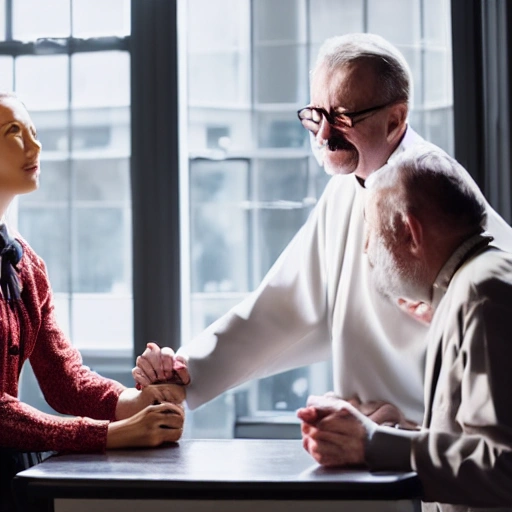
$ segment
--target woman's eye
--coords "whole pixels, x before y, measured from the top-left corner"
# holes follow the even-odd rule
[[[8,130],[8,133],[19,133],[20,131],[20,127],[17,125],[11,125]]]

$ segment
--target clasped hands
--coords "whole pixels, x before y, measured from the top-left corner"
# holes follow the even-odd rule
[[[136,361],[137,366],[132,370],[132,374],[137,384],[137,389],[133,388],[124,389],[120,394],[115,412],[116,421],[109,424],[107,436],[107,449],[130,447],[155,447],[165,443],[178,441],[182,435],[185,416],[183,405],[186,395],[186,386],[190,381],[186,363],[184,359],[175,356],[173,350],[167,347],[160,349],[155,343],[148,343],[145,351]]]
[[[356,397],[344,400],[332,393],[321,396],[309,396],[306,407],[297,410],[297,415],[302,422],[301,428],[303,445],[304,449],[321,465],[329,467],[365,466],[365,445],[375,431],[379,424],[388,425],[397,425],[403,428],[414,428],[415,425],[407,420],[398,408],[391,404],[383,401],[375,401],[363,403]]]

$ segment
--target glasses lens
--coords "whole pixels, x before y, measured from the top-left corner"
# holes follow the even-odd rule
[[[305,108],[299,111],[299,118],[303,126],[308,130],[315,133],[319,130],[319,124],[322,118],[322,114],[311,108]]]

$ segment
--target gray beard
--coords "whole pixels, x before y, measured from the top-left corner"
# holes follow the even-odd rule
[[[430,300],[430,287],[425,279],[426,273],[425,269],[419,265],[404,265],[404,262],[400,263],[386,245],[385,240],[380,236],[373,238],[377,240],[373,245],[372,250],[368,249],[368,257],[371,265],[370,280],[371,285],[375,287],[378,292],[391,300],[395,300],[399,298],[425,302]]]

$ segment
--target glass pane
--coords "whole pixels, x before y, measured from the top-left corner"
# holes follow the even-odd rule
[[[6,0],[0,0],[0,41],[4,41],[6,37],[5,28],[6,19],[5,14],[5,8]]]
[[[213,51],[229,49],[243,51],[250,51],[250,0],[186,0],[188,24],[187,28],[188,40],[187,38],[188,51],[191,55]]]
[[[79,293],[120,293],[129,294],[131,285],[130,271],[131,261],[131,246],[130,227],[131,221],[127,211],[121,208],[103,207],[80,207],[76,206],[75,213],[75,227],[74,232],[76,247],[74,254],[73,291]]]
[[[303,98],[308,86],[308,82],[302,78],[308,76],[307,54],[305,46],[292,43],[267,46],[262,46],[255,49],[255,57],[254,82],[256,102],[263,103],[299,103],[299,99]]]
[[[13,58],[9,56],[0,56],[0,91],[13,91]],[[0,21],[1,24],[1,18]]]
[[[41,159],[52,158],[63,159],[67,158],[69,149],[69,119],[68,112],[64,110],[44,111],[30,110],[31,117],[37,129],[38,137],[42,144],[43,148]]]
[[[118,349],[128,349],[132,348],[133,330],[133,304],[130,296],[126,294],[92,295],[74,294],[71,313],[73,334],[73,343],[76,348],[100,351]]]
[[[16,58],[15,65],[15,90],[27,107],[29,111],[38,110],[47,110],[66,109],[68,102],[68,57],[64,55],[56,55],[54,56],[24,56]]]
[[[261,148],[303,148],[309,137],[299,121],[295,110],[291,109],[283,113],[265,112],[258,114],[257,118],[258,134],[258,143]]]
[[[250,109],[204,108],[197,106],[189,106],[188,144],[190,153],[211,154],[211,150],[216,150],[213,156],[225,157],[228,152],[236,152],[251,149],[254,143],[252,135],[252,113]]]
[[[280,0],[277,2],[274,0],[259,0],[253,3],[253,13],[254,35],[256,43],[277,42],[289,41],[296,42],[305,42],[306,38],[306,23],[305,0]]]
[[[388,0],[384,2],[381,0],[368,0],[367,10],[368,16],[368,27],[367,31],[379,34],[397,46],[404,45],[419,44],[421,37],[421,27],[420,0]]]
[[[450,3],[445,0],[422,0],[422,11],[424,18],[423,22],[424,32],[424,40],[428,46],[440,46],[446,48],[451,48],[451,20]]]
[[[72,56],[72,107],[122,106],[130,104],[130,61],[128,52],[113,51],[109,52],[96,52],[76,54]]]
[[[74,156],[87,158],[103,156],[128,156],[130,152],[130,107],[104,107],[100,108],[75,109],[71,112],[72,126],[72,147]]]
[[[306,158],[300,159],[263,159],[258,162],[256,177],[257,181],[256,192],[257,201],[272,201],[276,202],[276,206],[283,202],[282,207],[301,206],[308,192],[308,162]],[[287,204],[291,202],[299,203],[293,205]]]
[[[49,206],[59,204],[62,208],[68,204],[69,198],[69,161],[48,160],[44,158],[44,153],[42,153],[41,165],[40,186],[38,190],[27,195],[22,196],[22,200],[23,204],[40,205],[44,204]]]
[[[258,230],[254,257],[257,262],[257,272],[258,270],[257,281],[253,286],[255,288],[273,264],[289,242],[304,223],[307,217],[309,211],[301,207],[292,209],[283,208],[265,209],[260,211],[258,217]]]
[[[65,206],[54,206],[50,203],[31,206],[24,200],[31,196],[19,196],[19,231],[45,262],[54,292],[68,292],[70,288],[69,278],[71,269],[69,235],[69,209]]]
[[[72,0],[72,18],[73,36],[84,38],[104,36],[124,36],[130,34],[130,0]]]
[[[189,72],[190,79],[188,84],[190,104],[209,105],[213,104],[222,105],[248,105],[250,94],[250,58],[247,52],[240,53],[235,51],[222,52],[190,55]]]
[[[190,161],[190,187],[192,200],[190,216],[191,228],[191,240],[192,292],[214,293],[240,292],[248,290],[248,255],[247,244],[248,240],[246,207],[247,201],[248,161],[207,162],[203,161]]]
[[[14,40],[31,41],[45,37],[68,37],[70,34],[70,0],[52,0],[51,2],[38,0],[13,0],[13,36]]]
[[[436,107],[449,105],[453,103],[452,92],[452,76],[451,53],[445,49],[429,49],[425,50],[425,63],[424,76],[425,102],[426,106],[431,106]]]
[[[128,159],[104,159],[100,160],[93,159],[89,160],[73,160],[74,182],[74,197],[76,201],[114,202],[122,206],[128,207],[130,203],[129,163]]]
[[[258,410],[264,410],[288,411],[293,412],[304,405],[309,394],[309,389],[308,368],[299,368],[278,375],[273,377],[262,379],[258,382]]]
[[[337,36],[350,32],[362,32],[364,29],[363,25],[364,19],[364,0],[310,0],[310,20],[309,18],[311,43],[321,44],[326,39],[330,37]],[[313,55],[313,59],[316,59],[317,51]]]

